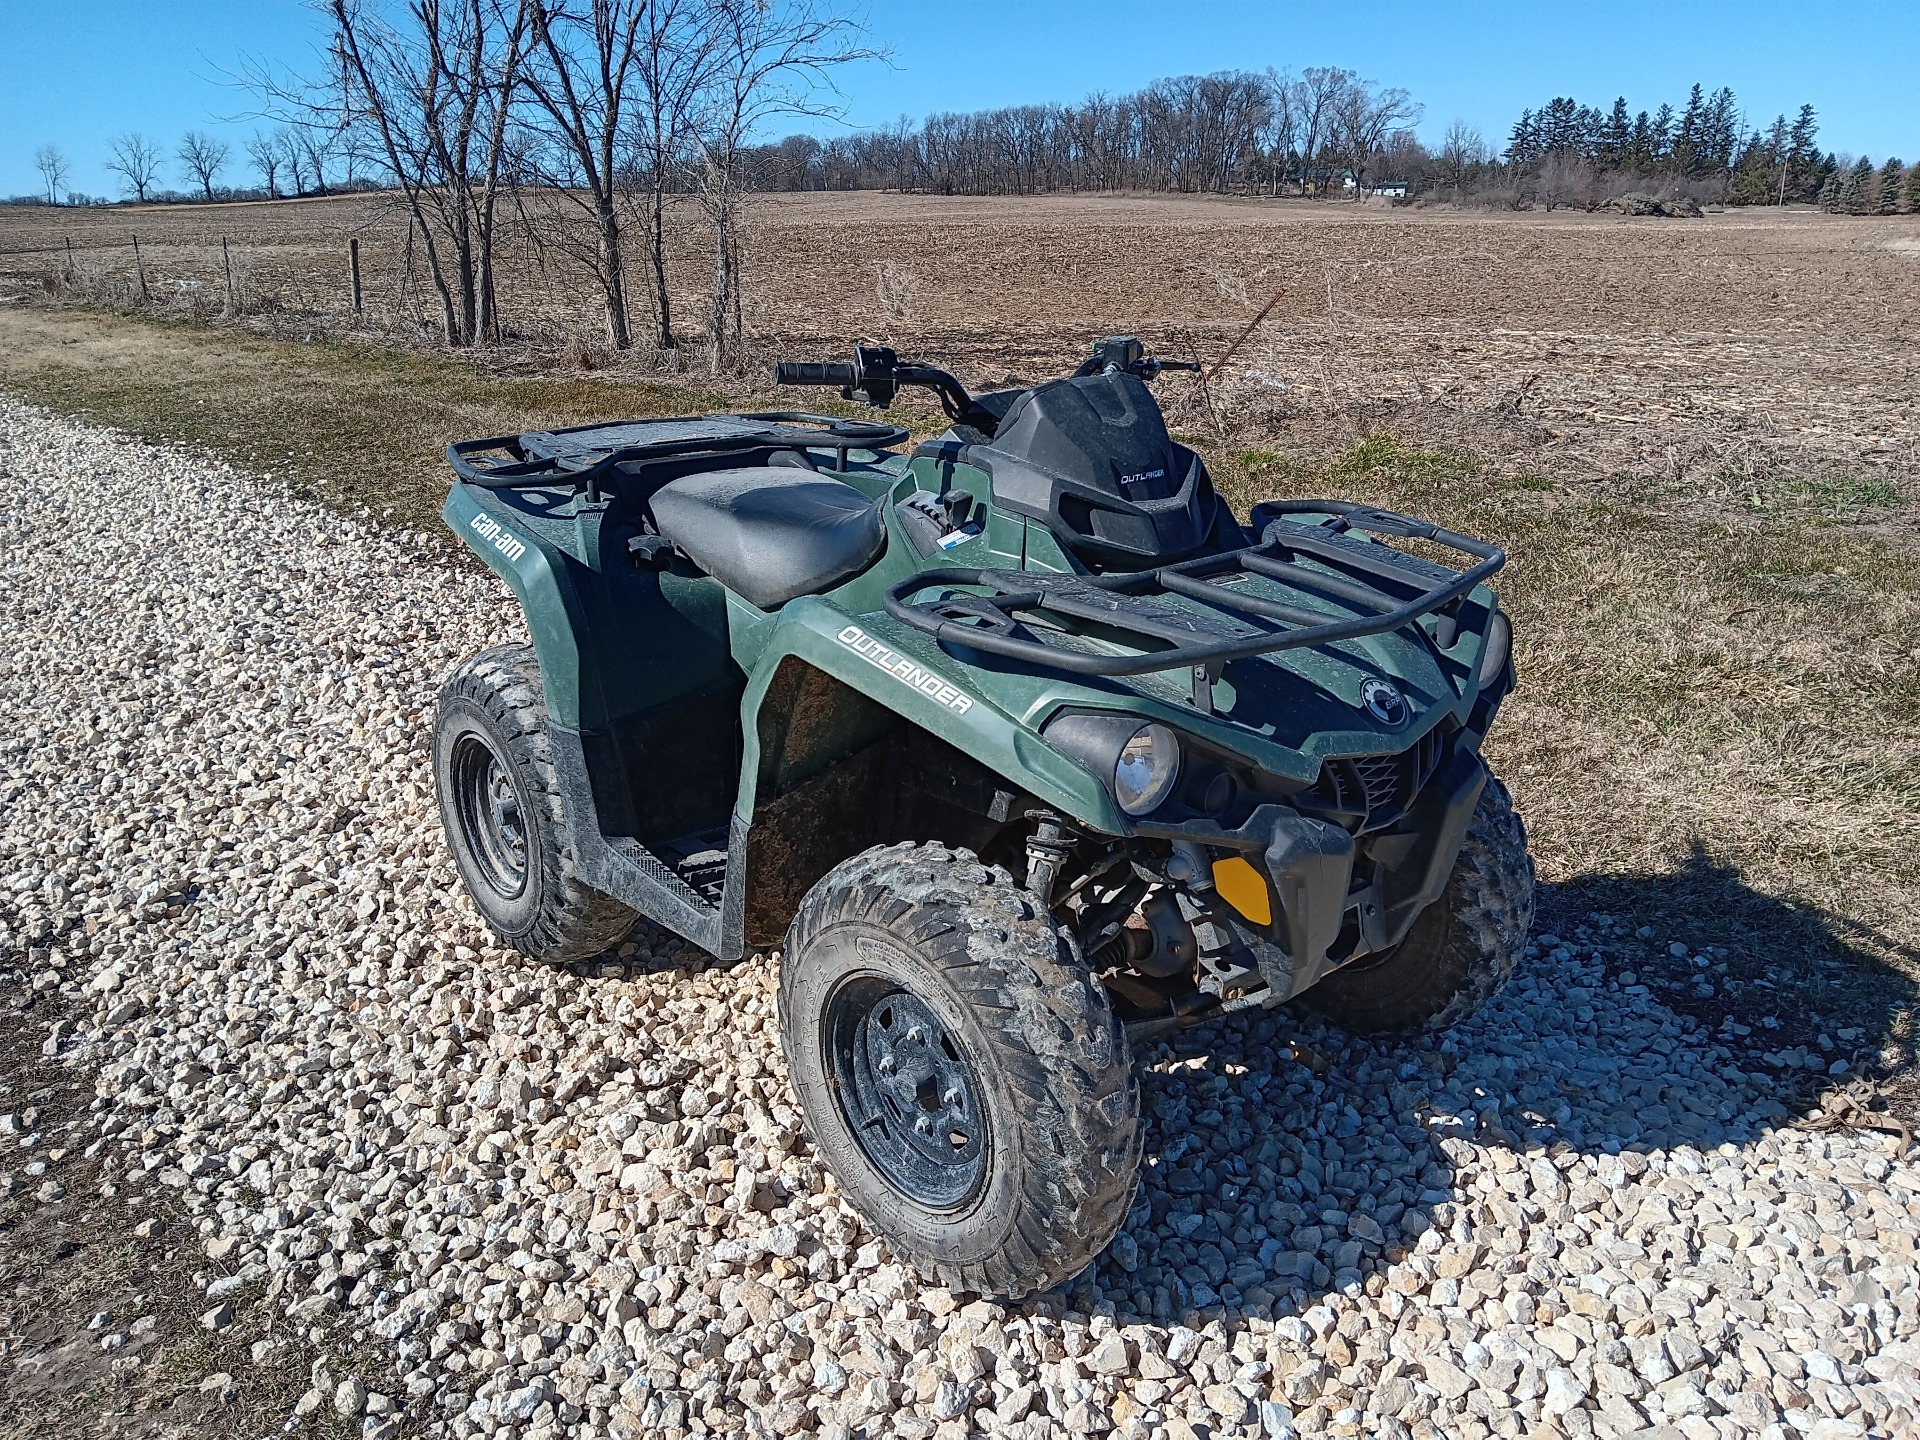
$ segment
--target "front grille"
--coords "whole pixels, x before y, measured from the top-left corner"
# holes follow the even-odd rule
[[[1315,785],[1295,798],[1295,805],[1304,812],[1332,820],[1359,834],[1382,829],[1400,820],[1435,771],[1444,749],[1443,737],[1436,730],[1430,731],[1407,750],[1394,754],[1345,757],[1325,761]]]

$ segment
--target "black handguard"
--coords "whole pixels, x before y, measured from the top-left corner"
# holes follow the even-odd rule
[[[774,365],[774,380],[777,385],[850,387],[856,380],[854,368],[851,364],[832,362],[804,362],[782,361]]]

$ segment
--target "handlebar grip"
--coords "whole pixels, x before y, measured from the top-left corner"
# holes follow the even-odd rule
[[[774,382],[779,385],[810,386],[851,386],[855,380],[854,368],[850,364],[826,362],[800,362],[780,361],[774,365]]]

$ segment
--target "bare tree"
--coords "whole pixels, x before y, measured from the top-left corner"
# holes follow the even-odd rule
[[[629,161],[622,171],[628,205],[640,207],[645,229],[658,348],[665,351],[677,348],[665,263],[665,220],[669,194],[686,164],[689,132],[699,96],[715,56],[718,30],[710,7],[702,0],[651,0],[642,19],[636,69],[641,97],[633,109]]]
[[[1447,128],[1438,157],[1443,178],[1453,191],[1455,203],[1459,203],[1462,187],[1467,177],[1488,162],[1490,153],[1487,143],[1479,130],[1463,119],[1457,119]]]
[[[312,193],[323,196],[329,193],[326,179],[329,166],[345,146],[350,157],[355,153],[352,127],[335,119],[329,119],[322,123],[310,123],[292,127],[289,132],[289,145],[299,153],[305,171],[311,181],[310,188]]]
[[[1350,79],[1335,94],[1331,108],[1334,138],[1352,173],[1355,199],[1365,193],[1365,176],[1385,148],[1388,135],[1411,124],[1419,118],[1421,109],[1403,88],[1378,89],[1370,82]]]
[[[157,176],[162,157],[159,147],[145,138],[139,131],[123,133],[111,141],[105,168],[122,176],[137,202],[145,203],[149,189]]]
[[[56,145],[49,143],[37,149],[34,155],[34,165],[44,183],[48,205],[60,204],[60,197],[69,168],[67,160]]]
[[[286,126],[275,130],[270,142],[291,181],[290,194],[297,198],[307,192],[306,175],[306,153],[298,138],[294,127]]]
[[[1307,67],[1296,86],[1295,97],[1299,128],[1303,196],[1311,184],[1324,196],[1331,180],[1328,152],[1332,145],[1334,109],[1343,93],[1355,83],[1354,72],[1332,67]]]
[[[739,238],[740,213],[749,178],[742,158],[750,137],[777,115],[821,114],[813,99],[836,67],[873,53],[857,46],[858,30],[850,16],[822,8],[814,0],[709,0],[712,29],[711,68],[703,92],[697,128],[699,164],[696,174],[700,202],[713,232],[714,266],[708,317],[714,374],[738,362],[744,347]]]
[[[453,347],[481,343],[497,333],[493,264],[496,219],[509,110],[525,52],[529,17],[526,0],[506,10],[488,0],[409,0],[403,11],[391,0],[324,0],[333,28],[334,94],[308,92],[298,98],[314,125],[300,134],[336,135],[400,190],[440,303],[443,337]],[[323,158],[309,147],[306,164],[324,184]]]
[[[599,287],[609,343],[618,351],[632,346],[625,291],[623,242],[617,178],[626,103],[640,49],[641,30],[652,0],[534,0],[529,9],[531,45],[520,81],[534,102],[531,124],[540,142],[524,152],[533,165],[532,181],[557,203],[577,211],[590,231],[591,243],[582,256]]]
[[[229,158],[230,150],[226,143],[204,132],[190,131],[183,136],[177,155],[186,173],[201,185],[204,199],[210,203],[213,198],[213,182]]]
[[[1270,68],[1265,72],[1269,92],[1268,109],[1269,116],[1265,137],[1270,177],[1270,193],[1276,197],[1293,160],[1300,118],[1296,83],[1291,76]]]
[[[277,180],[282,162],[281,151],[276,137],[262,135],[256,131],[245,147],[249,162],[260,175],[269,199],[279,199]]]
[[[1575,151],[1554,149],[1543,158],[1538,166],[1537,193],[1549,214],[1557,206],[1578,204],[1590,207],[1595,176],[1589,163]]]

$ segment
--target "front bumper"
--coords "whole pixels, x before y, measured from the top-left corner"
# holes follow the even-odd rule
[[[1239,940],[1249,948],[1276,999],[1291,998],[1349,960],[1386,951],[1403,939],[1416,917],[1443,894],[1487,780],[1487,770],[1473,747],[1456,742],[1401,819],[1389,829],[1357,837],[1340,826],[1281,806],[1263,807],[1269,836],[1260,860],[1274,896],[1271,924],[1262,927],[1235,913],[1224,916]]]

